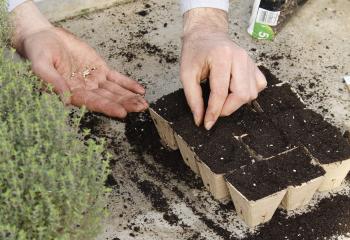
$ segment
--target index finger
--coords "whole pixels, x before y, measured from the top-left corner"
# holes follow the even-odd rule
[[[113,70],[109,72],[107,76],[107,80],[108,80],[115,83],[128,90],[141,95],[145,94],[145,90],[137,81],[133,80],[126,76],[116,71]]]
[[[205,118],[204,123],[205,121],[205,129],[210,130],[220,116],[222,109],[228,94],[230,81],[231,70],[230,61],[226,61],[221,63],[213,66],[210,70],[210,95],[208,103],[208,107],[206,111]]]
[[[181,69],[181,80],[183,85],[186,98],[193,115],[195,123],[198,127],[201,123],[203,118],[204,112],[204,104],[202,94],[202,90],[200,84],[200,77],[198,71],[191,69],[185,68],[187,69]]]

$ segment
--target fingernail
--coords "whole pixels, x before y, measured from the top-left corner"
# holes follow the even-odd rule
[[[205,128],[208,130],[210,130],[213,126],[215,122],[213,121],[209,121],[205,122]]]
[[[196,125],[196,126],[200,126],[200,118],[196,115],[194,115],[194,121]]]

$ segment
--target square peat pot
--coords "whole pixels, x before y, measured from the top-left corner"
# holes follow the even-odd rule
[[[227,181],[227,185],[238,216],[250,227],[254,227],[267,222],[272,219],[275,212],[286,194],[287,190],[285,189],[255,201],[249,200],[230,183]]]
[[[155,111],[151,108],[149,110],[153,121],[157,129],[158,133],[164,144],[168,147],[173,150],[177,150],[178,148],[177,141],[176,143],[175,135],[170,123],[162,117]]]
[[[199,168],[197,163],[198,161],[198,156],[194,153],[196,152],[192,151],[190,146],[186,143],[182,137],[175,133],[175,138],[177,143],[183,159],[186,165],[188,165],[192,171],[198,175],[200,175],[200,173]]]
[[[200,161],[198,161],[198,166],[201,177],[205,186],[215,199],[220,201],[225,200],[230,198],[229,190],[228,189],[224,178],[224,174],[218,174],[213,172],[204,162]]]
[[[302,207],[308,204],[311,200],[316,191],[317,191],[323,182],[325,178],[324,176],[320,176],[298,186],[290,186],[287,188],[287,192],[282,201],[281,204],[282,207],[287,210],[294,210]]]
[[[340,187],[350,170],[350,159],[348,159],[343,161],[327,164],[320,164],[321,167],[326,171],[325,178],[318,190],[321,191],[329,191],[337,188]]]

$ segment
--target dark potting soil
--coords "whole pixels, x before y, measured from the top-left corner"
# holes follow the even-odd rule
[[[323,116],[309,109],[297,109],[288,111],[275,115],[271,117],[276,126],[284,132],[289,138],[293,140],[298,139],[302,136],[310,133],[311,132],[319,131],[333,126],[331,124],[324,120]]]
[[[350,159],[350,144],[343,136],[339,129],[333,126],[328,128],[305,135],[300,136],[299,140],[309,151],[321,164],[328,164],[341,161]]]
[[[193,151],[198,155],[200,160],[204,162],[211,170],[213,172],[217,174],[223,174],[241,167],[247,165],[251,164],[255,161],[246,148],[236,139],[232,135],[226,134],[210,139],[213,140],[205,144],[201,147]]]
[[[337,239],[333,236],[342,235],[348,238],[350,237],[349,231],[350,225],[350,196],[337,195],[330,198],[322,199],[315,207],[312,211],[291,217],[287,217],[283,210],[278,210],[271,221],[263,226],[255,233],[243,239],[252,240],[277,240],[281,239],[296,240],[314,240]]]
[[[145,153],[153,156],[155,162],[167,170],[177,175],[177,180],[186,182],[186,184],[195,189],[201,189],[203,186],[201,178],[196,178],[194,173],[190,169],[184,162],[179,151],[173,151],[169,150],[162,145],[156,128],[148,112],[144,113],[129,113],[125,121],[126,122],[125,133],[127,140],[132,145],[132,150],[138,157],[138,162],[152,174],[152,176],[160,181],[165,182],[169,181],[168,177],[160,172],[157,166],[149,164],[144,158]]]
[[[242,141],[260,157],[264,158],[268,158],[291,149],[294,145],[290,143],[286,135],[278,128],[275,125],[268,116],[264,113],[260,113],[252,112],[252,113],[244,115],[241,122],[241,127],[247,136],[242,137]]]
[[[325,174],[324,170],[321,167],[311,164],[311,159],[301,147],[268,160],[260,161],[237,170],[225,176],[228,181],[249,200],[255,201],[285,189],[289,186],[298,186],[313,179],[321,176]]]
[[[276,171],[280,172],[279,176],[284,181],[290,186],[298,186],[313,179],[323,176],[325,172],[323,168],[317,165],[312,164],[312,159],[301,146],[298,148],[284,154],[279,155],[271,159],[276,165]]]
[[[179,90],[164,96],[159,99],[154,103],[150,104],[150,108],[151,108],[166,120],[171,123],[176,122],[180,118],[188,116],[192,116],[191,111],[187,103],[184,91],[183,89],[179,89]],[[210,91],[209,82],[204,82],[201,84],[203,96],[204,100],[206,106],[208,101]]]
[[[281,86],[276,86],[267,88],[261,92],[256,100],[264,112],[270,114],[276,114],[292,109],[302,109],[306,107],[300,100],[296,93],[293,92],[289,84],[284,84]]]
[[[348,130],[344,132],[343,136],[346,140],[347,138],[347,140],[350,144],[350,130],[349,132]]]
[[[180,135],[186,142],[190,146],[194,149],[197,149],[211,141],[211,139],[220,137],[222,135],[228,135],[229,137],[236,136],[240,136],[245,133],[245,132],[240,125],[240,123],[243,117],[253,111],[249,106],[244,106],[228,117],[220,117],[216,123],[210,131],[206,130],[203,126],[197,127],[192,119],[192,114],[191,116],[187,115],[180,119],[174,122],[172,126],[176,133]]]
[[[248,106],[244,106],[230,116],[220,118],[211,130],[207,131],[203,126],[199,127],[195,126],[191,116],[187,116],[173,123],[173,127],[176,133],[179,134],[205,164],[206,163],[213,172],[219,174],[225,173],[227,170],[231,170],[251,163],[252,158],[246,149],[239,141],[234,138],[234,136],[239,136],[245,133],[241,128],[239,124],[243,116],[249,115],[252,111]]]
[[[185,95],[183,89],[181,89],[162,97],[162,98],[158,99],[155,103],[150,103],[150,108],[151,108],[167,121],[171,123],[175,121],[180,118],[184,117],[188,115],[190,116],[191,114],[190,108],[188,106]]]
[[[303,110],[292,110],[273,116],[272,121],[287,135],[291,142],[304,145],[314,157],[318,159],[320,163],[325,164],[336,162],[348,159],[350,159],[350,143],[345,139],[340,130],[326,121],[325,121],[323,117],[312,110],[305,109]]]
[[[138,184],[138,187],[141,191],[148,199],[153,207],[158,211],[163,213],[163,217],[169,224],[173,225],[177,225],[180,221],[178,215],[174,214],[169,205],[167,200],[164,195],[160,187],[159,187],[153,183],[147,180],[139,180],[137,184]]]
[[[261,65],[257,67],[260,69],[260,70],[264,75],[266,79],[267,83],[267,87],[270,87],[280,83],[282,83],[275,75],[271,73],[271,71],[264,66]]]

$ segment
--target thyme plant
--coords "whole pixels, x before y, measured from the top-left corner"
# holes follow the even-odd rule
[[[6,20],[7,10],[6,1],[0,0],[0,88],[0,239],[12,240],[39,239],[47,240],[54,239],[91,239],[96,236],[100,227],[100,221],[105,216],[106,196],[107,190],[104,185],[108,172],[108,165],[102,140],[82,140],[88,138],[79,129],[79,123],[83,113],[73,115],[51,90],[43,91],[43,86],[37,78],[31,73],[29,64],[22,61],[15,61],[13,52],[5,50],[5,41],[8,31]]]

